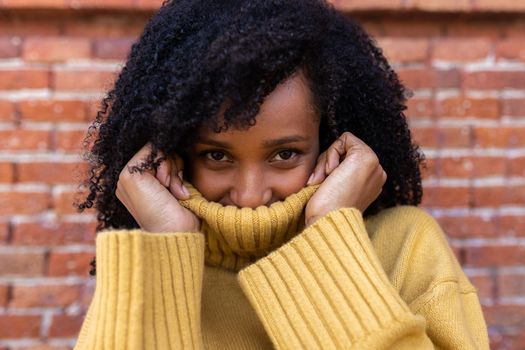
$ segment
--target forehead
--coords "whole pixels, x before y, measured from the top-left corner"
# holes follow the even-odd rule
[[[272,137],[283,136],[287,136],[290,134],[297,134],[307,137],[311,134],[317,136],[319,124],[319,120],[312,102],[311,92],[302,73],[299,71],[277,86],[265,99],[260,108],[259,112],[256,116],[256,124],[248,129],[241,129],[231,128],[216,134],[211,127],[202,127],[199,133],[200,138],[212,138],[216,140],[225,140],[238,139],[242,141]],[[218,114],[219,126],[221,123],[223,110]]]

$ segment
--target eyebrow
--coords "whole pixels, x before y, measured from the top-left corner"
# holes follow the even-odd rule
[[[271,140],[265,140],[262,145],[266,148],[276,147],[281,145],[296,142],[305,141],[309,140],[307,138],[299,135],[293,135]],[[198,138],[197,143],[212,145],[217,147],[226,148],[231,148],[229,143],[220,141],[213,140],[205,138]]]

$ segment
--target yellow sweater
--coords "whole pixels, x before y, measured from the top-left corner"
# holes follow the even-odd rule
[[[181,203],[202,218],[202,233],[171,232],[154,234],[138,230],[107,230],[99,233],[96,242],[97,267],[96,290],[81,330],[75,349],[399,349],[488,349],[488,335],[476,291],[466,277],[451,250],[441,229],[432,217],[416,207],[404,206],[387,209],[365,220],[357,209],[347,208],[332,211],[304,230],[303,208],[318,186],[310,186],[269,207],[239,209],[207,201],[188,183],[192,198]]]

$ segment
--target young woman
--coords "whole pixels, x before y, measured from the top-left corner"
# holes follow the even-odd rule
[[[182,0],[166,2],[148,24],[132,50],[113,90],[109,92],[93,126],[98,134],[90,153],[92,165],[88,196],[80,209],[95,205],[98,215],[96,289],[75,349],[434,349],[488,349],[488,337],[476,290],[465,276],[436,221],[418,207],[422,194],[420,172],[421,154],[411,140],[405,117],[405,90],[372,39],[355,23],[320,0]]]

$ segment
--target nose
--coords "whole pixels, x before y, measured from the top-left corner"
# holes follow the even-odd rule
[[[239,172],[238,176],[235,177],[230,193],[230,197],[235,206],[241,208],[246,207],[254,209],[262,205],[268,205],[272,197],[272,193],[271,188],[267,186],[264,180],[264,174],[258,169],[247,169]]]

